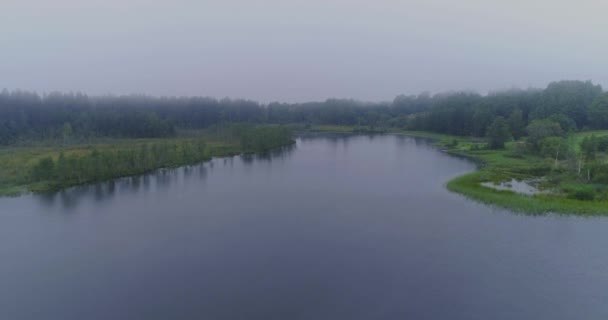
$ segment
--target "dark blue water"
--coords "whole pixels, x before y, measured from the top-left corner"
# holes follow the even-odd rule
[[[265,157],[217,159],[205,164],[86,187],[76,188],[51,196],[28,196],[0,199],[0,319],[391,319],[608,319],[608,219],[567,216],[524,216],[485,206],[448,192],[443,185],[451,177],[474,169],[474,164],[439,152],[424,141],[400,136],[326,136],[300,139],[295,147]]]

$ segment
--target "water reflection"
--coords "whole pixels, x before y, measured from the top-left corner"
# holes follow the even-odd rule
[[[0,319],[78,319],[91,314],[96,319],[126,319],[143,317],[153,319],[278,319],[287,318],[316,319],[552,319],[605,318],[608,260],[605,247],[608,220],[560,216],[526,217],[492,209],[447,191],[444,185],[449,178],[475,169],[471,162],[455,159],[429,146],[428,140],[399,136],[334,135],[313,141],[300,137],[293,156],[289,149],[271,156],[218,158],[205,163],[71,189],[51,195],[28,196],[0,200],[0,282],[5,290],[0,290]]]
[[[281,160],[283,161],[289,158],[293,153],[297,147],[296,144],[291,145],[287,146],[277,149],[271,150],[267,152],[258,154],[250,154],[244,155],[240,157],[244,164],[250,165],[255,162],[258,161],[272,162],[274,160]]]
[[[322,140],[330,142],[334,146],[342,144],[343,145],[347,145],[350,139],[355,136],[359,137],[368,135],[363,135],[351,133],[303,133],[298,136],[298,139],[305,142],[312,141],[317,141]]]
[[[186,183],[195,180],[204,182],[217,163],[232,167],[238,161],[248,166],[256,162],[271,162],[277,160],[285,161],[294,151],[297,146],[291,145],[258,155],[234,156],[214,159],[194,165],[184,166],[177,168],[163,168],[147,174],[122,178],[94,184],[82,185],[55,192],[36,194],[32,196],[44,207],[53,207],[58,206],[66,212],[73,211],[81,201],[93,200],[98,205],[111,201],[119,194],[125,196],[155,192],[166,192],[177,183]]]

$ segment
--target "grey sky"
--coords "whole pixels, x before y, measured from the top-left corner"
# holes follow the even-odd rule
[[[477,0],[443,1],[342,0],[270,1],[240,0],[205,1],[61,0],[2,0],[0,7],[0,88],[48,91],[81,91],[91,94],[144,93],[154,95],[194,95],[249,98],[265,102],[323,100],[329,97],[350,97],[365,100],[391,100],[396,94],[470,89],[482,92],[513,87],[545,86],[549,81],[563,79],[591,80],[608,87],[608,1],[515,0],[505,1]]]

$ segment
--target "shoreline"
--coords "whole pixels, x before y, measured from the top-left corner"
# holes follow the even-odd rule
[[[0,148],[0,197],[16,197],[31,193],[38,194],[57,192],[72,187],[93,184],[128,177],[143,175],[162,169],[169,169],[201,163],[216,158],[230,157],[238,155],[248,156],[265,154],[281,148],[295,144],[293,137],[283,136],[274,140],[266,138],[249,142],[245,145],[237,139],[219,139],[203,136],[197,138],[181,136],[182,137],[141,139],[117,139],[109,143],[100,143],[64,146],[48,146]],[[45,160],[51,163],[47,174],[42,179],[33,177]]]
[[[295,140],[290,143],[282,145],[263,152],[254,152],[238,150],[231,150],[232,146],[226,146],[227,151],[218,151],[218,153],[213,154],[213,153],[198,161],[190,162],[172,166],[160,166],[143,172],[123,175],[119,175],[106,179],[80,183],[72,183],[55,187],[48,182],[34,183],[19,185],[8,186],[0,188],[0,197],[17,197],[30,194],[42,194],[59,192],[74,187],[90,185],[125,178],[141,176],[155,172],[159,170],[170,169],[177,169],[182,167],[200,164],[216,159],[228,158],[238,156],[249,156],[262,155],[266,153],[276,151],[276,150],[295,145]]]
[[[477,165],[476,170],[455,177],[445,182],[445,186],[449,191],[457,193],[475,201],[520,213],[536,215],[549,213],[587,216],[596,215],[608,215],[608,200],[580,200],[567,197],[563,194],[551,192],[551,188],[558,186],[548,184],[541,186],[537,194],[525,194],[492,187],[487,184],[498,185],[516,180],[525,183],[530,180],[544,179],[553,174],[548,160],[535,156],[526,156],[516,157],[510,154],[513,141],[506,149],[494,150],[484,149],[485,140],[478,138],[454,136],[421,131],[411,131],[376,129],[362,130],[353,126],[313,126],[300,131],[304,132],[364,134],[394,134],[429,139],[440,151],[453,156],[466,158]],[[60,183],[52,180],[33,182],[22,184],[10,184],[0,187],[0,196],[17,196],[29,193],[42,193],[55,192],[72,187],[145,174],[161,169],[176,168],[207,161],[213,158],[260,154],[295,144],[294,140],[274,146],[270,150],[254,152],[245,149],[236,141],[218,141],[202,138],[208,144],[202,157],[191,159],[179,159],[168,165],[154,166],[141,171],[124,174],[116,174],[98,179],[91,179],[79,182],[71,181]],[[60,151],[84,153],[96,148],[116,152],[122,148],[136,148],[143,144],[166,143],[183,144],[193,140],[187,136],[167,139],[119,140],[114,144],[77,145],[69,148],[51,147],[33,147],[18,149],[19,153],[32,153],[34,159],[39,159],[44,155],[51,155],[56,158]],[[12,150],[2,156],[10,156]]]
[[[554,161],[536,156],[529,156],[515,157],[509,154],[514,141],[506,149],[492,150],[484,149],[485,140],[481,138],[463,137],[420,131],[389,130],[378,133],[396,134],[413,137],[431,139],[433,145],[443,152],[452,156],[463,157],[475,163],[477,167],[474,171],[455,177],[445,182],[445,187],[450,191],[464,196],[472,200],[502,209],[507,209],[517,213],[533,215],[552,214],[560,214],[584,216],[603,216],[608,215],[608,201],[602,200],[581,200],[569,198],[559,193],[546,192],[552,187],[558,187],[549,185],[539,193],[532,195],[518,193],[511,190],[499,190],[495,188],[482,186],[483,183],[492,183],[497,185],[511,180],[524,181],[531,179],[544,179],[552,173],[551,165],[547,162]],[[356,134],[354,127],[340,126],[321,126],[315,129],[314,127],[309,131],[322,132],[346,132]]]
[[[543,158],[528,160],[528,163],[534,165],[533,161],[538,159],[537,168],[531,167],[523,170],[516,165],[511,166],[507,165],[502,167],[492,162],[491,157],[498,155],[504,156],[508,149],[500,150],[483,150],[467,151],[447,146],[451,143],[450,139],[455,139],[463,143],[471,142],[471,138],[453,136],[424,132],[407,131],[396,132],[394,133],[415,137],[428,138],[434,140],[433,144],[448,154],[467,158],[477,164],[477,169],[471,172],[453,178],[446,182],[445,186],[449,190],[479,202],[519,213],[536,215],[541,214],[564,214],[585,216],[596,215],[608,215],[608,201],[586,201],[567,198],[563,196],[544,192],[532,195],[521,194],[510,190],[498,190],[494,188],[483,186],[482,183],[499,183],[514,179],[520,181],[531,179],[545,178],[546,175],[533,173],[538,169],[537,173],[541,171]]]

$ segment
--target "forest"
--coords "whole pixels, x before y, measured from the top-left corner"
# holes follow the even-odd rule
[[[485,137],[499,132],[498,127],[506,123],[510,136],[516,139],[527,134],[526,127],[536,122],[558,124],[563,132],[597,129],[608,129],[608,96],[599,85],[595,85],[589,81],[560,81],[551,83],[544,89],[515,89],[489,93],[485,95],[471,92],[457,92],[433,94],[401,95],[388,102],[371,103],[345,99],[329,99],[323,102],[261,104],[250,100],[195,97],[153,97],[140,95],[91,97],[78,93],[52,93],[41,96],[32,92],[3,90],[0,94],[0,145],[22,144],[31,141],[49,141],[57,143],[75,143],[101,137],[134,138],[173,137],[182,129],[202,129],[225,123],[274,124],[316,124],[362,126],[377,128],[392,128],[429,131],[461,136]]]
[[[27,147],[8,147],[0,148],[0,195],[15,195],[27,191],[42,192],[59,190],[71,186],[108,180],[121,177],[143,174],[161,168],[171,168],[198,163],[212,158],[240,154],[265,153],[273,149],[293,144],[291,129],[284,126],[255,126],[247,124],[224,124],[211,127],[204,131],[190,132],[191,136],[185,135],[169,138],[127,139],[111,139],[89,144],[73,144]]]
[[[336,126],[362,133],[394,131],[422,131],[481,140],[482,144],[470,144],[476,149],[499,150],[508,149],[508,157],[535,157],[539,159],[553,159],[553,165],[544,167],[565,176],[567,181],[602,184],[608,181],[608,166],[605,161],[608,150],[608,141],[603,130],[608,129],[608,93],[590,81],[559,81],[551,83],[544,89],[514,89],[480,94],[472,92],[455,92],[434,94],[400,95],[389,102],[367,102],[345,99],[329,99],[323,102],[263,104],[243,99],[217,99],[205,97],[154,97],[141,95],[92,97],[79,93],[52,93],[41,95],[32,92],[3,90],[0,94],[0,146],[7,150],[13,148],[52,147],[55,153],[34,157],[26,168],[16,169],[15,161],[5,161],[5,170],[0,170],[0,188],[46,183],[44,189],[102,180],[201,161],[218,154],[208,150],[207,142],[215,140],[239,153],[263,152],[292,143],[292,129],[308,129],[315,126]],[[108,139],[132,141],[128,149],[94,148]],[[596,198],[605,190],[591,192],[578,190],[567,193],[581,199]],[[86,145],[86,151],[66,152]],[[140,144],[137,139],[152,139],[150,143]],[[459,141],[453,139],[452,148]],[[2,154],[11,156],[11,150]]]

